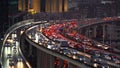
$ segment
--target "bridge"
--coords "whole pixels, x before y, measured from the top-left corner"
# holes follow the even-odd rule
[[[120,17],[108,17],[104,18],[98,18],[81,20],[77,19],[61,20],[62,21],[57,20],[57,21],[52,20],[48,21],[34,21],[33,19],[20,22],[14,25],[10,28],[8,30],[4,36],[4,39],[1,54],[1,60],[2,68],[6,68],[10,67],[17,68],[55,68],[85,68],[100,67],[119,68],[120,66],[120,57],[119,53],[120,53],[119,49],[114,48],[114,46],[111,50],[111,45],[108,45],[104,43],[102,43],[92,39],[88,36],[84,34],[84,35],[80,32],[85,28],[87,28],[91,26],[96,26],[99,24],[103,25],[108,24],[111,22],[118,21],[120,21]],[[94,31],[94,35],[96,38],[96,31]],[[103,33],[104,35],[104,31],[103,29]],[[84,31],[87,32],[87,31],[88,30]],[[115,24],[117,23],[112,23]]]

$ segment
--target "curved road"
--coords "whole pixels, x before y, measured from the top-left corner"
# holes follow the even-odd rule
[[[9,28],[4,37],[4,38],[1,54],[1,60],[2,68],[7,68],[11,65],[15,67],[16,67],[20,65],[18,64],[22,62],[23,63],[25,64],[21,65],[20,66],[23,66],[20,68],[27,68],[25,67],[31,68],[31,67],[26,60],[24,56],[23,56],[21,51],[19,47],[20,46],[19,42],[20,38],[18,36],[21,34],[16,35],[18,34],[15,32],[19,31],[22,32],[20,33],[25,32],[23,31],[27,29],[27,32],[26,33],[30,31],[30,30],[35,28],[35,26],[33,26],[41,23],[41,21],[37,22],[33,22],[33,20],[28,20],[26,21],[25,21],[18,23],[14,25],[10,28]],[[40,43],[38,39],[34,40],[31,40],[31,38],[32,36],[28,34],[26,37],[27,40],[35,46],[44,51],[55,56],[59,57],[63,59],[67,59],[70,62],[74,64],[79,66],[79,65],[81,66],[82,65],[82,67],[84,67],[86,66],[82,64],[80,65],[80,63],[75,61],[73,60],[75,59],[68,59],[69,56],[72,57],[69,55],[65,56],[64,55],[62,56],[59,54],[55,52],[54,54],[53,51],[51,51],[47,50],[52,48],[49,48],[49,46],[45,46],[48,48],[49,49],[46,49],[45,49],[35,44],[35,43],[39,43],[39,45],[43,42],[41,42]],[[99,19],[91,20],[87,20],[88,23],[83,23],[81,27],[81,25],[78,27],[82,28],[90,25],[97,24],[101,23],[106,22],[117,20],[120,20],[120,17],[112,17],[114,18],[108,17],[110,18]],[[47,39],[45,35],[44,37],[44,34],[42,34],[43,32],[40,32],[41,37],[43,37],[46,39],[43,39],[49,41],[47,42],[55,43],[59,45],[59,44],[50,40],[48,40],[52,37],[48,38]],[[45,24],[41,26],[44,26],[40,29],[43,31],[42,29],[44,27],[45,29],[46,25]],[[33,35],[35,36],[35,38],[39,36],[37,34]],[[83,54],[85,53],[81,52],[78,51],[79,54]],[[60,37],[64,40],[63,38],[64,38],[66,37],[62,37],[60,35],[59,40],[60,38]],[[89,62],[89,57],[87,57],[86,58]],[[107,63],[112,64],[110,63],[105,61],[105,63]],[[71,50],[71,48],[68,48],[68,50]],[[114,65],[118,67],[120,66],[118,65]],[[47,25],[47,27],[49,26],[51,25]],[[30,27],[32,28],[30,28],[28,29],[28,27]],[[53,29],[56,30],[56,29],[57,28]],[[15,60],[12,59],[17,59]],[[84,20],[83,22],[85,22]],[[29,26],[27,27],[25,26]],[[74,49],[73,47],[72,49]]]

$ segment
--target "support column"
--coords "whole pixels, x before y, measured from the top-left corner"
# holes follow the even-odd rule
[[[54,56],[50,55],[49,56],[49,68],[54,68]]]
[[[89,28],[86,28],[85,30],[86,32],[85,31],[85,36],[89,37]]]
[[[93,31],[94,34],[93,35],[94,38],[96,38],[96,35],[97,31],[96,33],[97,26],[94,26]]]
[[[28,57],[32,56],[32,45],[30,43],[29,49],[29,51],[28,54],[29,52]]]
[[[105,28],[105,24],[102,25],[103,29],[103,38],[104,40],[106,35]]]
[[[101,24],[102,29],[101,33],[102,31],[102,38],[101,36],[102,40],[101,39],[103,45],[105,42],[105,25],[103,24]]]
[[[68,68],[76,68],[76,65],[71,64],[73,63],[68,63]]]
[[[38,49],[37,50],[37,68],[54,68],[54,56],[53,56],[42,51]]]
[[[58,65],[60,65],[59,68],[63,68],[64,62],[64,60],[63,59],[59,59],[60,64]]]

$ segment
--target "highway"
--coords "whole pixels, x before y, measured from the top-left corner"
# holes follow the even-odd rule
[[[64,24],[59,24],[53,25],[47,28],[43,28],[43,34],[45,34],[46,37],[47,35],[49,39],[56,41],[56,40],[60,42],[63,41],[68,41],[68,43],[72,43],[70,45],[66,46],[65,50],[66,48],[67,50],[66,49],[65,54],[64,51],[64,49],[62,53],[62,51],[60,51],[59,52],[64,54],[66,55],[69,57],[73,56],[73,54],[70,55],[66,54],[67,53],[69,53],[69,51],[72,52],[69,50],[70,49],[66,47],[71,47],[71,48],[75,49],[73,48],[74,44],[78,44],[78,43],[66,38],[67,37],[63,37],[59,32],[59,30],[61,27],[65,27],[63,26],[67,24],[68,23],[62,23]],[[107,65],[115,66],[119,67],[119,64],[116,64],[115,61],[108,61],[108,59],[102,58],[100,57],[102,56],[99,56],[100,62],[106,63],[106,65],[109,64]],[[90,60],[93,60],[93,57],[92,59],[91,56],[93,55],[87,55],[91,53],[85,54],[82,52],[80,52],[78,51],[79,54],[86,57],[88,63],[89,62],[90,64]],[[51,44],[47,44],[49,45],[44,47],[47,47],[49,49],[55,48],[53,49],[57,48],[59,50],[59,48],[63,48],[61,47],[63,46],[60,47],[60,45],[56,46],[52,44],[52,41]],[[93,46],[94,47],[90,47],[89,49],[91,52],[96,51],[97,51],[100,52],[98,51],[102,52],[103,50],[102,48],[102,50],[98,48],[96,48]],[[37,43],[38,41],[41,45],[42,42],[39,42],[39,38],[38,37],[40,36],[36,36],[40,34],[37,34],[36,33],[32,35],[36,37],[32,40]],[[104,53],[109,55],[110,54],[114,54],[110,52],[105,50],[103,54],[104,56]],[[119,63],[119,58],[120,60],[119,55],[115,56],[117,57]],[[85,42],[87,43],[90,42],[90,41],[91,40],[87,39],[86,40],[90,40]],[[101,44],[103,43],[97,43],[96,42],[96,46],[99,44],[103,45]],[[40,33],[41,33],[42,30],[40,29]],[[85,49],[83,46],[83,51]],[[87,58],[91,58],[90,59],[87,59]],[[35,32],[39,32],[39,31],[37,31]],[[88,47],[86,46],[85,46],[86,48]],[[100,64],[99,61],[98,64]],[[98,58],[94,58],[95,59],[96,59]],[[37,29],[36,27],[35,29]],[[65,33],[67,33],[66,31]],[[94,64],[93,62],[92,64]],[[70,22],[69,23],[70,25]]]
[[[27,61],[26,61],[24,56],[22,54],[19,47],[20,45],[19,41],[20,37],[19,35],[21,34],[23,30],[22,29],[20,30],[18,29],[25,26],[31,24],[32,20],[25,20],[27,21],[23,21],[16,24],[10,27],[7,31],[4,36],[3,44],[1,52],[1,64],[2,68],[24,68],[28,67],[31,68]],[[19,32],[21,33],[16,33]]]
[[[60,58],[64,60],[65,59],[69,62],[70,62],[80,67],[86,67],[88,68],[90,66],[95,67],[99,67],[98,66],[110,68],[114,67],[119,68],[120,66],[120,55],[116,53],[114,52],[116,51],[111,52],[108,50],[103,46],[104,44],[98,42],[88,38],[78,33],[74,29],[78,28],[79,29],[92,25],[96,25],[100,23],[112,21],[116,20],[120,20],[120,18],[116,17],[111,18],[110,16],[110,18],[88,20],[87,18],[87,22],[88,22],[92,24],[85,23],[79,26],[78,23],[77,23],[73,21],[68,21],[70,22],[65,21],[61,23],[58,24],[58,23],[55,24],[44,21],[44,23],[39,22],[27,21],[22,22],[12,26],[6,33],[4,38],[3,45],[1,53],[1,60],[2,68],[31,68],[31,67],[25,58],[20,49],[20,41],[20,37],[23,33],[25,30],[25,34],[27,40],[33,44],[33,46],[37,47],[42,50],[50,54]],[[41,48],[44,47],[48,49]],[[85,21],[82,21],[82,23],[85,22]],[[75,41],[75,40],[79,40],[80,41]],[[55,51],[55,53],[51,52],[54,51]],[[101,47],[97,46],[100,45]],[[69,39],[68,37],[66,36],[69,36]],[[72,39],[70,39],[71,36]],[[35,44],[37,43],[38,45]],[[112,58],[115,57],[117,58]],[[97,20],[97,22],[95,21]],[[88,66],[86,65],[90,65]],[[102,49],[103,48],[105,49]],[[110,55],[112,56],[109,56]],[[116,61],[113,61],[114,60]]]
[[[119,58],[119,55],[116,54],[114,54],[108,51],[106,51],[107,50],[103,51],[103,49],[99,49],[94,47],[94,46],[90,46],[90,45],[94,45],[91,43],[90,42],[93,42],[89,39],[86,38],[84,39],[84,37],[82,38],[83,41],[82,42],[81,44],[79,44],[80,42],[79,43],[76,43],[68,39],[67,39],[65,37],[61,36],[59,34],[58,35],[56,33],[58,33],[58,31],[56,30],[56,28],[59,28],[61,26],[61,27],[63,27],[63,29],[67,29],[68,28],[69,29],[69,27],[73,26],[72,24],[70,24],[70,22],[69,23],[70,25],[69,25],[69,27],[66,28],[63,26],[62,25],[67,25],[67,23],[65,23],[61,25],[61,24],[60,25],[57,24],[58,25],[50,26],[50,27],[48,27],[48,29],[46,29],[46,31],[44,31],[46,35],[46,36],[49,36],[50,39],[54,39],[55,40],[57,38],[58,39],[59,38],[59,39],[62,39],[66,41],[69,41],[69,43],[72,43],[69,45],[71,48],[74,48],[76,45],[77,44],[77,49],[79,49],[81,51],[85,49],[86,51],[89,51],[87,53],[89,53],[90,54],[90,52],[96,52],[97,51],[97,52],[102,52],[102,51],[105,52],[101,54],[104,55],[104,53],[109,55],[110,54],[114,56],[116,55],[117,58],[118,59],[118,62],[120,58]],[[113,62],[112,60],[111,62],[106,62],[108,60],[104,61],[105,59],[101,58],[101,56],[99,56],[99,59],[100,59],[105,62],[112,65],[115,65],[116,66],[116,64],[114,64],[115,63],[115,61]],[[103,45],[102,43],[96,43],[96,47],[99,44]],[[61,33],[68,33],[64,31],[61,32]],[[79,48],[79,46],[78,45],[82,46],[83,48]],[[77,38],[79,38],[80,41],[82,39],[77,36]],[[89,55],[89,58],[90,58],[90,56],[91,56],[95,54]],[[72,40],[74,37],[72,37]],[[72,33],[73,35],[74,33]],[[84,40],[86,40],[85,42]],[[94,58],[95,60],[96,58]],[[119,67],[119,65],[117,65]],[[70,31],[67,31],[70,32]],[[65,35],[65,34],[62,34]],[[83,44],[86,43],[86,44]],[[58,26],[60,26],[58,27]],[[72,44],[74,44],[72,45]],[[74,26],[75,27],[75,26]],[[56,30],[56,31],[55,31]],[[51,37],[52,36],[52,37]],[[56,36],[57,36],[57,37]],[[84,39],[84,40],[83,39]],[[87,41],[88,40],[88,41]],[[86,45],[87,45],[87,46]],[[89,46],[89,47],[88,46]],[[80,49],[81,49],[81,50]],[[113,58],[114,59],[114,58]]]

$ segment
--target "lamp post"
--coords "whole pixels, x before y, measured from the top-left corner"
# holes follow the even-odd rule
[[[102,39],[103,37],[102,42],[104,48],[105,42],[104,43],[105,37],[105,24],[104,23],[102,27],[103,29],[103,30]],[[104,50],[103,48],[103,52],[104,54]]]
[[[110,48],[112,48],[111,45],[111,35],[112,27],[112,23],[110,26]]]

